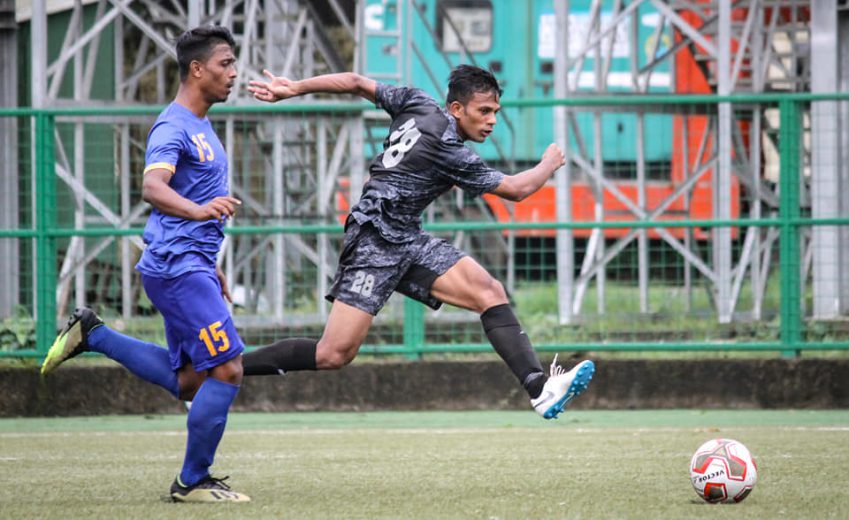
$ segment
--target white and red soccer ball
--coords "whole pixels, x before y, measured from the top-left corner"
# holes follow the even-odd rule
[[[703,444],[694,454],[691,460],[690,467],[691,482],[697,494],[706,501],[713,503],[735,503],[740,502],[748,496],[757,481],[757,465],[749,450],[740,442],[729,439],[713,439]]]

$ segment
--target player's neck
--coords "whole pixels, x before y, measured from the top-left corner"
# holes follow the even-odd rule
[[[211,105],[204,97],[199,90],[190,88],[181,83],[174,101],[192,112],[199,118],[204,118],[206,115]]]

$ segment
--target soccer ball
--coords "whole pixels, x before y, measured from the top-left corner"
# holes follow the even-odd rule
[[[741,502],[750,494],[757,480],[757,464],[747,448],[740,442],[729,439],[714,439],[705,443],[697,449],[691,460],[690,467],[691,482],[697,494],[703,499],[711,503],[734,503]]]

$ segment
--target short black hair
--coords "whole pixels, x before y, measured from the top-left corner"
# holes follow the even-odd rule
[[[235,41],[229,30],[225,27],[212,25],[205,25],[188,30],[178,37],[176,44],[176,50],[181,82],[188,78],[189,67],[192,61],[204,62],[210,57],[215,46],[225,43],[235,50]]]
[[[451,71],[448,83],[448,92],[446,103],[451,104],[454,100],[464,105],[473,97],[475,93],[483,93],[494,92],[499,98],[503,91],[494,75],[490,71],[471,65],[459,65]]]

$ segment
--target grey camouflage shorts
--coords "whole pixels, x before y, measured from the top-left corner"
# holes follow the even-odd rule
[[[385,240],[369,222],[361,225],[351,219],[347,227],[338,267],[332,284],[326,297],[331,302],[336,299],[376,316],[394,291],[396,291],[436,309],[443,303],[430,295],[430,288],[437,277],[443,274],[466,255],[443,239],[435,238],[421,230],[413,241],[400,244]]]

